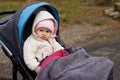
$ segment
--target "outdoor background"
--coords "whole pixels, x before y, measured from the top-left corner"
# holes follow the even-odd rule
[[[66,44],[70,44],[77,47],[81,47],[85,48],[89,55],[94,56],[103,56],[107,57],[114,62],[114,80],[120,80],[120,49],[119,51],[120,45],[120,34],[119,36],[120,30],[120,14],[111,17],[109,16],[104,14],[104,11],[108,9],[113,8],[115,3],[120,1],[118,0],[0,0],[0,10],[7,10],[18,9],[27,4],[31,2],[38,1],[45,1],[53,5],[57,10],[59,14],[60,24],[60,34],[61,38]],[[10,60],[6,57],[2,51],[1,49],[0,51],[0,80],[11,80],[12,74],[11,68],[12,66]],[[0,18],[1,18],[7,15],[2,15]]]

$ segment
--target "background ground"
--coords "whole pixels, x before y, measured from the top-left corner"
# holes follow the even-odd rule
[[[79,0],[73,1],[75,0],[70,0],[69,2],[64,0],[57,1],[57,0],[55,1],[48,1],[55,6],[59,13],[60,19],[60,35],[64,42],[68,44],[72,44],[72,45],[85,48],[89,55],[90,54],[92,56],[105,56],[110,58],[114,63],[114,80],[120,80],[120,58],[120,49],[119,51],[120,43],[120,34],[119,36],[120,29],[120,25],[119,20],[115,20],[103,14],[103,11],[108,8],[113,7],[112,5],[106,6],[99,6],[92,3],[86,0]],[[5,56],[1,50],[0,51],[0,80],[7,80],[11,79],[11,72],[12,74],[11,67],[11,63],[7,57],[3,57]],[[14,2],[14,5],[11,2],[9,5],[8,2],[3,1],[5,2],[3,3],[7,5],[2,5],[4,6],[8,6],[3,8],[5,8],[6,9],[13,8],[15,7],[13,6],[19,4],[16,2]],[[24,1],[22,4],[15,8],[17,8],[18,8],[23,5],[24,5]],[[0,7],[3,6],[1,5],[0,6]],[[46,1],[48,0],[43,0]],[[2,8],[1,10],[3,10]],[[0,3],[1,4],[1,2]]]

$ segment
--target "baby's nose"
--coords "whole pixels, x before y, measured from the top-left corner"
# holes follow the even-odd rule
[[[43,32],[43,35],[46,35],[46,32]]]

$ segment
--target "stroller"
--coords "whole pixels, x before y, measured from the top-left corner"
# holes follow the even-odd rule
[[[32,3],[31,3],[25,6],[18,10],[14,10],[2,11],[1,10],[0,15],[6,14],[10,14],[10,15],[0,20],[0,43],[4,52],[5,53],[7,57],[9,57],[13,64],[13,80],[17,80],[17,71],[19,71],[23,77],[24,80],[34,80],[36,76],[36,73],[35,72],[30,70],[25,64],[23,60],[23,46],[24,42],[26,39],[31,33],[32,24],[35,16],[37,13],[38,11],[39,13],[39,8],[42,7],[46,8],[55,18],[58,23],[59,21],[58,17],[58,13],[57,11],[51,4],[44,2],[34,2]],[[63,46],[65,46],[64,42],[61,40],[60,39],[59,34],[59,30],[58,28],[57,35],[58,37],[55,39]]]
[[[10,14],[10,15],[5,17],[0,20],[0,43],[5,54],[8,58],[10,58],[11,61],[13,65],[13,70],[12,68],[13,72],[12,77],[13,79],[11,80],[17,80],[17,72],[19,71],[23,78],[23,80],[34,80],[36,78],[37,74],[33,71],[30,70],[25,64],[23,58],[23,46],[24,42],[31,33],[32,31],[32,27],[33,21],[35,17],[35,16],[39,11],[41,6],[42,7],[43,7],[47,9],[54,17],[59,24],[59,19],[57,9],[56,11],[55,7],[48,3],[44,2],[34,2],[32,3],[31,3],[22,7],[21,9],[16,10],[12,10],[4,11],[0,12],[0,15],[5,14]],[[56,37],[57,42],[60,43],[61,46],[66,47],[67,45],[60,39],[59,32],[59,26],[56,34],[59,37]],[[112,80],[111,76],[112,74],[112,70],[111,72],[108,80]]]

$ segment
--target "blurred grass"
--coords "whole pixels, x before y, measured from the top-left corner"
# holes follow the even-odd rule
[[[94,6],[95,7],[91,6],[91,2],[90,4],[86,6],[87,0],[42,0],[41,1],[45,1],[51,4],[58,10],[60,21],[62,24],[60,25],[65,26],[76,24],[80,24],[83,20],[90,19],[94,18],[95,16],[99,16],[102,10],[99,9]],[[0,1],[0,10],[7,10],[14,9],[18,9],[24,5],[30,2],[35,1],[40,1],[40,0],[30,0],[26,1],[28,0],[24,1],[26,0],[22,1],[24,0],[20,1],[6,0],[4,1]]]
[[[54,0],[56,1],[48,0],[43,0],[49,2],[54,5],[57,9],[59,14],[60,20],[60,21],[62,24],[62,26],[66,26],[74,24],[79,24],[84,20],[88,19],[89,17],[89,19],[95,17],[93,16],[99,15],[97,14],[101,11],[96,8],[90,8],[90,6],[85,6],[84,4],[88,1],[84,0],[68,0],[70,1],[66,0]],[[93,15],[92,17],[90,16]],[[90,15],[89,13],[90,11]]]
[[[22,2],[16,1],[0,1],[0,10],[5,10],[12,9],[16,9],[23,5],[24,4],[23,0]]]
[[[5,0],[7,1],[0,1],[0,11],[9,10],[14,10],[19,8],[24,5],[24,1],[20,2],[22,1],[9,1]],[[7,16],[7,14],[3,15],[0,15],[0,18],[4,18],[2,17]]]

